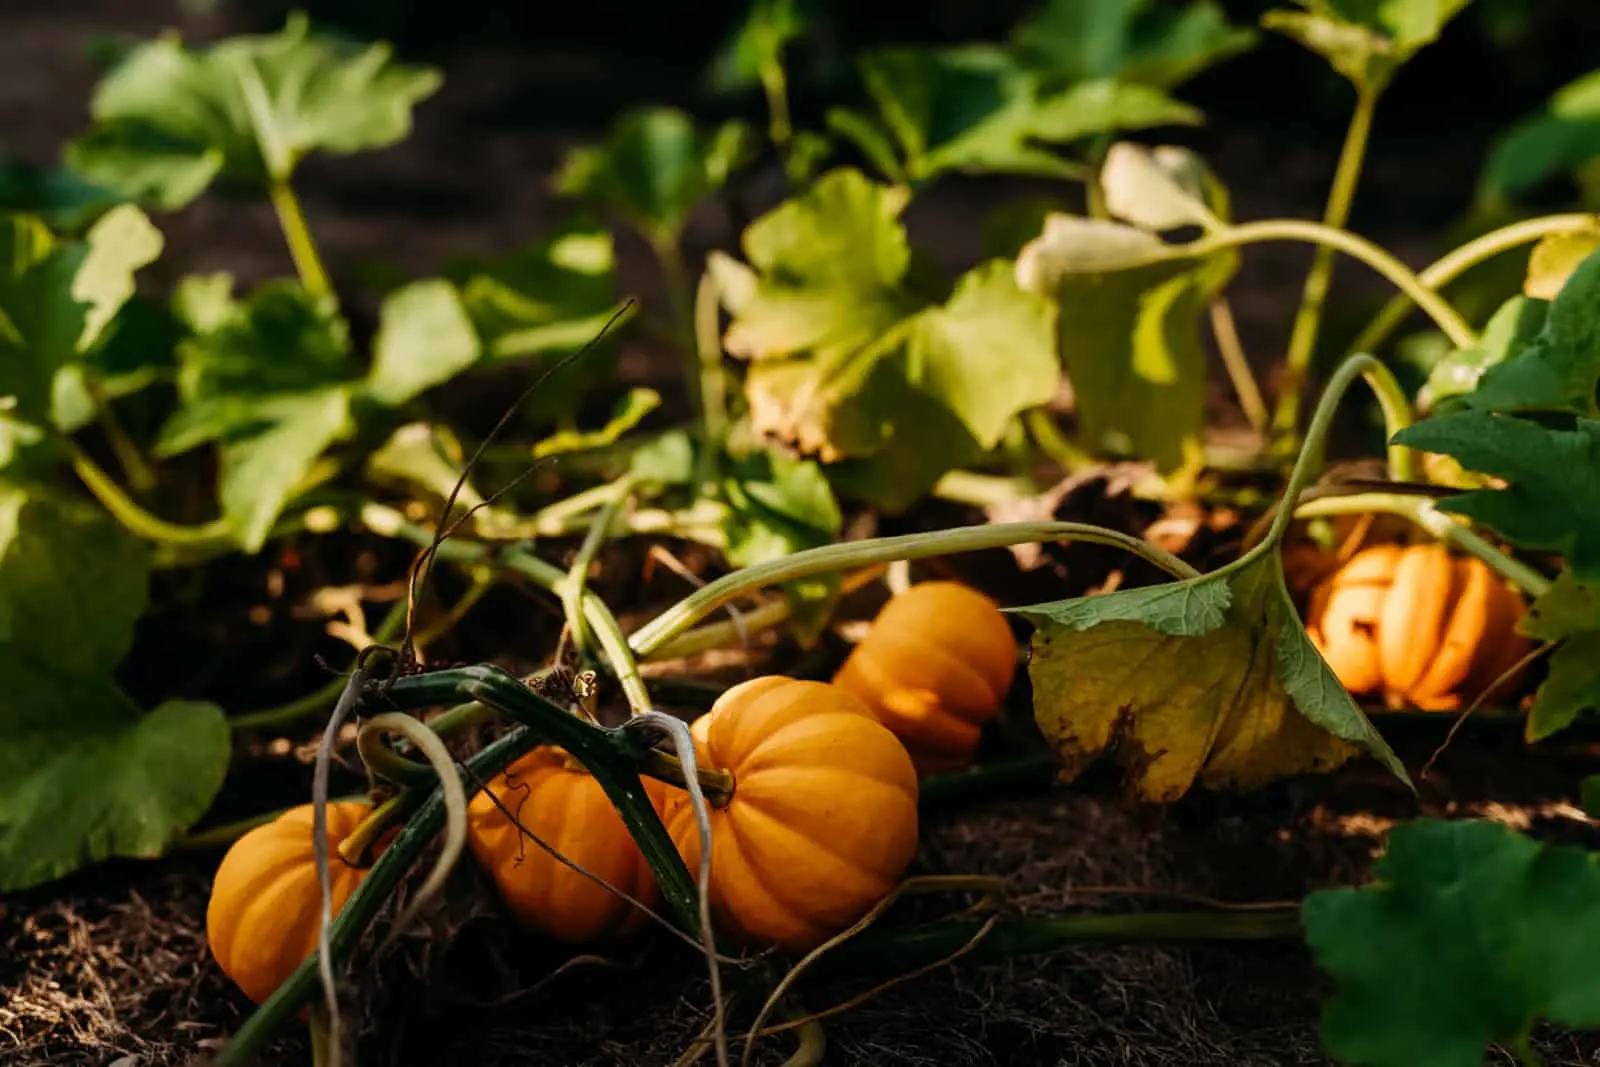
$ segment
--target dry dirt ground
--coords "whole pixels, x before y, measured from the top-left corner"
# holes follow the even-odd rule
[[[876,1065],[1122,1065],[1194,1067],[1321,1063],[1315,1021],[1325,985],[1296,941],[1182,946],[1099,946],[936,970],[828,1023],[828,1063]],[[1360,881],[1388,823],[1420,809],[1367,768],[1331,780],[1282,786],[1245,799],[1196,796],[1161,813],[1127,810],[1104,780],[963,800],[929,812],[918,869],[1004,877],[1012,910],[1027,914],[1197,906],[1160,893],[1246,902],[1296,899],[1312,889]],[[0,903],[0,1061],[11,1067],[150,1067],[183,1063],[234,1030],[249,1007],[209,961],[201,928],[214,853],[190,852],[153,864],[113,864]],[[358,981],[359,1005],[372,1018],[360,1062],[424,1067],[673,1063],[706,1023],[707,989],[696,956],[670,940],[649,938],[617,959],[575,966],[550,979],[559,958],[509,935],[490,898],[464,869],[434,938],[417,937]],[[420,111],[414,139],[378,156],[309,164],[302,184],[308,215],[328,259],[344,277],[371,259],[422,274],[452,255],[509,250],[549,229],[556,208],[545,184],[562,148],[587,132],[516,111],[530,84],[565,79],[576,93],[605,75],[577,58],[483,49],[445,61],[446,90]],[[165,3],[26,4],[0,15],[0,137],[23,155],[43,161],[83,123],[91,76],[82,45],[95,32],[153,33],[177,18]],[[1425,785],[1420,811],[1490,815],[1555,837],[1597,844],[1595,828],[1565,801],[1595,753],[1581,748],[1528,754],[1513,733],[1465,731]],[[1440,174],[1473,171],[1484,139],[1454,126],[1377,145],[1355,222],[1415,265],[1438,253],[1436,236],[1464,204],[1432,195]],[[1318,214],[1334,148],[1249,128],[1207,131],[1199,137],[1245,217]],[[185,270],[229,269],[245,280],[289,270],[273,217],[264,206],[208,202],[163,223],[173,263]],[[1284,245],[1250,256],[1237,284],[1240,325],[1259,361],[1284,339],[1306,254]],[[950,264],[971,263],[980,244],[973,211],[1034,187],[989,181],[950,184],[918,202],[909,218],[915,234]],[[309,794],[305,766],[280,754],[248,754],[218,811],[297,802]],[[1561,1035],[1541,1045],[1549,1065],[1600,1064],[1600,1042]],[[650,300],[656,284],[646,258],[624,244],[622,286]],[[693,244],[730,246],[729,219],[712,209],[696,220]],[[1401,740],[1408,763],[1419,766],[1444,732],[1428,726]],[[659,354],[639,348],[623,366],[634,380],[661,380]],[[818,1011],[859,988],[803,984],[803,1005]],[[302,1037],[290,1033],[265,1059],[272,1064],[308,1063]],[[790,1047],[779,1037],[763,1044],[762,1062],[781,1062]],[[1340,284],[1380,292],[1348,270]],[[220,28],[191,17],[191,37]]]

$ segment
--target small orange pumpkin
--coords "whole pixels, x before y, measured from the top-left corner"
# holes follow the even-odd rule
[[[1380,544],[1364,549],[1313,588],[1307,611],[1307,632],[1343,685],[1354,695],[1381,693],[1390,706],[1453,711],[1476,699],[1532,647],[1515,628],[1525,609],[1524,601],[1489,566],[1477,558],[1452,554],[1444,545],[1436,542],[1416,545]]]
[[[274,820],[249,831],[230,846],[215,876],[206,916],[207,937],[212,954],[226,975],[254,1002],[260,1005],[312,954],[318,942],[321,912],[313,835],[313,806],[309,804],[290,809]],[[367,872],[349,865],[340,858],[336,846],[353,832],[372,809],[362,802],[331,802],[327,807],[332,909],[337,915]]]
[[[865,638],[855,647],[832,681],[858,698],[904,743],[920,773],[957,768],[970,763],[978,746],[982,724],[995,716],[1013,680],[1018,647],[1007,621],[993,600],[967,585],[949,580],[920,583],[890,599],[875,619]]]
[[[712,832],[711,903],[717,923],[745,942],[806,951],[856,922],[896,885],[916,851],[918,776],[904,747],[860,702],[845,691],[824,683],[765,675],[731,688],[692,726],[698,757],[705,765],[730,771],[736,783],[730,799],[709,811]],[[698,870],[700,842],[696,819],[683,791],[674,789],[677,799],[668,817],[668,830],[692,873]]]
[[[563,943],[580,944],[626,935],[638,929],[647,918],[627,901],[557,859],[527,838],[489,794],[498,799],[529,831],[564,856],[648,907],[654,906],[658,891],[651,869],[602,786],[559,746],[540,746],[521,757],[487,785],[469,804],[468,848],[490,876],[512,914],[523,925]],[[659,813],[670,786],[645,777],[645,789]]]

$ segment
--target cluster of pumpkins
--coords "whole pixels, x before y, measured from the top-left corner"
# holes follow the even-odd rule
[[[939,581],[918,584],[890,600],[829,684],[764,675],[731,688],[691,727],[701,764],[731,772],[733,794],[710,811],[713,840],[711,904],[719,932],[743,943],[806,951],[856,922],[895,886],[912,859],[918,839],[918,774],[964,766],[976,753],[982,724],[996,714],[1013,678],[1018,651],[1009,624],[991,599],[963,584]],[[1336,565],[1325,554],[1307,577],[1306,630],[1342,683],[1356,696],[1380,695],[1388,705],[1448,711],[1476,698],[1527,650],[1516,629],[1524,601],[1486,566],[1434,544],[1377,544]],[[644,916],[627,901],[528,843],[507,811],[553,849],[648,907],[658,896],[652,872],[602,788],[561,749],[545,746],[529,752],[492,781],[470,804],[468,846],[518,923],[565,943],[589,943],[626,935],[641,926]],[[319,913],[309,805],[245,834],[227,853],[216,877],[207,919],[209,943],[224,971],[255,1001],[265,1000],[315,947]],[[684,789],[646,778],[646,791],[691,871],[699,862],[699,831]],[[329,843],[336,847],[370,811],[365,804],[343,803],[328,808]],[[365,872],[334,859],[333,904],[341,908]]]

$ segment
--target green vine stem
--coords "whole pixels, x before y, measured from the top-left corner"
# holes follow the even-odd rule
[[[977,507],[988,507],[1017,502],[1037,495],[1042,489],[1027,479],[986,474],[963,470],[951,470],[942,476],[930,491],[933,496],[951,502]]]
[[[1537,598],[1550,588],[1550,580],[1532,568],[1497,548],[1469,526],[1438,510],[1429,499],[1405,494],[1376,492],[1351,494],[1309,501],[1294,510],[1295,518],[1309,518],[1368,513],[1390,514],[1410,521],[1436,538],[1478,558],[1530,597]]]
[[[1301,301],[1294,320],[1285,358],[1286,377],[1274,413],[1272,428],[1278,434],[1292,438],[1297,429],[1303,395],[1334,267],[1333,246],[1324,243],[1318,250],[1304,284]],[[1323,225],[1341,231],[1347,223],[1363,164],[1382,85],[1370,80],[1358,83],[1356,103],[1350,119],[1324,212]]]
[[[1421,271],[1417,277],[1429,289],[1437,292],[1471,268],[1505,252],[1548,236],[1592,228],[1600,223],[1600,215],[1568,213],[1523,220],[1492,231],[1454,249]],[[1406,317],[1416,303],[1408,293],[1401,292],[1394,295],[1357,337],[1350,347],[1351,352],[1375,352]]]
[[[170,523],[151,514],[129,497],[108,473],[91,459],[76,443],[63,436],[61,440],[75,472],[90,492],[125,529],[142,539],[168,545],[198,546],[234,545],[232,526],[224,519],[218,519],[200,526],[187,526]]]
[[[335,919],[330,932],[331,955],[337,960],[346,959],[390,896],[445,823],[443,792],[435,788],[362,880]],[[318,980],[319,953],[314,952],[293,973],[246,1021],[216,1058],[216,1067],[241,1067],[254,1062],[284,1022],[311,997]],[[465,764],[477,780],[489,779],[542,740],[539,733],[525,727],[505,736],[468,759]]]
[[[201,850],[228,846],[253,829],[274,821],[292,809],[282,808],[241,819],[211,826],[185,834],[174,843],[173,848],[188,850]],[[331,799],[329,803],[364,802],[367,798],[362,795],[349,795]]]
[[[123,473],[136,493],[141,494],[148,492],[156,486],[156,477],[140,450],[116,414],[112,400],[105,390],[98,374],[86,370],[80,375],[83,387],[92,404],[96,418]]]
[[[323,686],[313,692],[282,705],[239,714],[229,718],[230,725],[236,730],[280,727],[327,710],[336,702],[346,683],[344,678],[336,676]],[[406,603],[403,599],[395,602],[371,636],[376,644],[386,644],[396,639],[403,632],[406,616]]]
[[[638,769],[648,748],[635,734],[587,723],[540,695],[513,676],[491,665],[478,665],[398,678],[388,689],[387,702],[400,709],[416,709],[471,700],[484,704],[536,731],[543,739],[560,746],[587,769],[609,796],[655,872],[665,900],[683,930],[697,933],[698,895],[694,883],[639,781]]]
[[[1279,912],[1187,912],[1079,915],[1045,919],[1021,919],[998,922],[964,958],[969,961],[1004,959],[1024,954],[1052,952],[1080,944],[1160,941],[1265,940],[1296,937],[1301,933],[1298,908]],[[867,931],[817,963],[816,973],[880,971],[887,965],[907,969],[944,959],[971,942],[984,923],[971,920],[949,920],[911,927]]]
[[[1068,473],[1077,473],[1094,465],[1093,457],[1069,438],[1058,426],[1052,413],[1047,407],[1031,408],[1022,415],[1023,423],[1028,435],[1045,456]]]
[[[1209,303],[1208,314],[1219,355],[1244,415],[1252,430],[1259,434],[1266,432],[1270,417],[1260,388],[1245,352],[1231,305],[1226,298],[1220,296]]]
[[[918,798],[921,805],[935,805],[957,802],[1001,790],[1042,788],[1055,781],[1060,769],[1059,761],[1047,750],[1041,748],[1017,756],[975,764],[958,770],[926,775],[920,780]]]
[[[270,180],[266,186],[269,198],[276,213],[297,272],[307,292],[314,297],[331,295],[332,287],[301,208],[300,202],[287,178]]]
[[[568,570],[559,592],[573,645],[580,655],[586,657],[590,655],[592,636],[583,608],[587,595],[588,575],[601,548],[609,536],[617,517],[633,490],[633,478],[625,475],[609,485],[609,498],[596,514],[585,537]]]
[[[1392,480],[1399,482],[1413,482],[1419,480],[1417,453],[1410,447],[1393,443],[1394,436],[1412,425],[1415,419],[1414,410],[1408,396],[1387,366],[1373,358],[1372,362],[1364,364],[1363,376],[1376,397],[1385,423],[1388,472]]]
[[[727,398],[727,379],[723,366],[723,349],[720,326],[721,292],[715,276],[707,269],[702,274],[695,293],[693,312],[693,331],[697,363],[702,425],[702,446],[698,458],[697,485],[704,486],[714,483],[717,477],[717,468],[728,421]]]
[[[635,632],[629,642],[636,655],[646,658],[710,613],[748,591],[805,578],[884,563],[990,549],[1040,541],[1078,540],[1121,548],[1180,579],[1198,577],[1198,572],[1179,558],[1140,538],[1089,524],[1065,522],[1033,522],[984,525],[826,545],[738,570],[703,586]]]

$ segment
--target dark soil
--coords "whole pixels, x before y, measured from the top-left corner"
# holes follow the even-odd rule
[[[1241,798],[1196,795],[1161,813],[1127,809],[1100,775],[1075,786],[954,802],[928,814],[918,871],[985,873],[1005,878],[1009,910],[1023,914],[1198,907],[1180,896],[1251,902],[1298,899],[1310,890],[1361,881],[1390,821],[1422,813],[1491,816],[1551,838],[1600,845],[1594,825],[1566,800],[1596,753],[1579,748],[1530,752],[1506,729],[1467,729],[1436,767],[1419,807],[1367,766]],[[1099,946],[934,971],[827,1022],[828,1063],[883,1065],[1319,1065],[1316,1021],[1325,985],[1299,943]],[[569,44],[531,44],[525,35],[424,35],[414,45],[447,71],[446,89],[418,112],[416,136],[387,153],[307,164],[300,184],[310,222],[331,265],[352,289],[369,262],[421,276],[455,255],[506,252],[548,231],[560,213],[546,182],[564,148],[592,135],[609,108],[637,98],[682,95],[682,71]],[[614,959],[567,968],[544,947],[516,940],[465,864],[433,938],[417,935],[353,983],[368,1020],[361,1063],[431,1067],[674,1063],[705,1025],[708,995],[699,958],[668,938],[646,938]],[[250,1008],[209,960],[202,925],[214,854],[191,851],[154,864],[111,864],[0,902],[0,1061],[11,1067],[155,1067],[186,1062],[231,1034]],[[274,620],[317,583],[392,583],[406,563],[355,544],[335,547],[284,590],[280,561],[263,560],[227,571],[226,603],[171,609],[159,632],[188,635],[217,653],[153,667],[152,683],[250,708],[295,696],[320,680],[310,656],[326,647],[304,619],[267,632],[246,625],[255,604],[271,605]],[[1440,233],[1462,215],[1483,150],[1494,130],[1600,56],[1570,69],[1522,69],[1516,99],[1497,99],[1480,81],[1452,110],[1380,123],[1353,225],[1417,266],[1442,251]],[[93,76],[84,43],[105,31],[145,36],[176,23],[193,39],[225,33],[234,14],[185,14],[176,4],[91,2],[11,4],[0,17],[0,138],[14,152],[43,163],[84,123]],[[1282,109],[1308,68],[1279,49],[1230,83],[1207,80],[1201,88],[1230,107],[1190,137],[1232,189],[1238,216],[1317,216],[1338,143],[1324,121],[1300,122]],[[173,271],[229,270],[245,282],[290,270],[270,209],[210,200],[162,222]],[[953,181],[920,198],[909,217],[915,240],[953,267],[979,258],[982,211],[1040,188],[1024,181]],[[1297,247],[1253,249],[1233,290],[1245,344],[1264,366],[1284,340],[1309,254]],[[556,628],[546,604],[515,590],[496,593],[447,654],[532,661],[547,653]],[[1076,551],[1022,576],[1005,552],[963,559],[961,571],[1012,604],[1078,592],[1107,578],[1105,558]],[[243,754],[210,822],[305,800],[310,772],[285,741]],[[629,577],[598,580],[612,602],[636,610],[682,593],[670,574],[643,585]],[[663,354],[637,342],[622,353],[622,381],[673,386]],[[1540,1046],[1549,1065],[1600,1064],[1600,1040],[1554,1036]],[[659,294],[643,250],[624,241],[621,286],[651,303]],[[696,248],[733,246],[736,221],[708,208],[690,235]],[[1401,732],[1408,765],[1419,767],[1444,734],[1441,722]],[[804,1008],[823,1010],[866,984],[801,983]],[[977,517],[940,504],[890,525],[924,529]],[[1132,518],[1090,496],[1062,517],[1127,525]],[[1338,276],[1342,292],[1375,300],[1386,294],[1371,278],[1349,268]],[[264,1057],[272,1065],[310,1062],[297,1031]],[[607,575],[637,575],[637,552],[608,559]],[[790,1047],[788,1037],[765,1041],[763,1062],[779,1063]],[[708,657],[696,666],[736,675],[750,664]],[[508,639],[501,620],[522,619]]]

